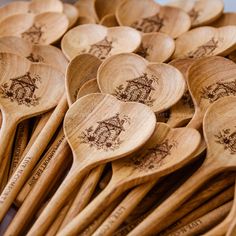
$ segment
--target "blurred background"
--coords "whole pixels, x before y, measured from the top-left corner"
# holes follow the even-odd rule
[[[225,11],[231,12],[236,11],[236,0],[224,0],[225,4]],[[11,2],[13,0],[0,0],[0,6],[6,4],[7,2]],[[155,0],[159,3],[164,4],[168,2],[170,0]],[[62,0],[65,2],[73,3],[77,0]],[[109,0],[111,1],[113,0]]]

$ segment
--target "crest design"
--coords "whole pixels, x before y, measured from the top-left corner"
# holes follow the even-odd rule
[[[125,131],[124,124],[126,123],[130,123],[130,121],[129,117],[125,116],[121,119],[119,113],[116,114],[116,115],[112,117],[102,121],[97,122],[98,126],[96,128],[92,127],[89,128],[84,131],[79,137],[82,143],[89,144],[91,148],[92,147],[96,147],[98,150],[102,149],[106,151],[118,149],[120,145],[122,141],[121,141],[119,137],[121,133]]]
[[[224,149],[230,151],[230,154],[236,154],[236,131],[232,132],[231,131],[230,129],[224,129],[216,135],[215,134],[216,140],[216,142],[220,144],[224,145]]]
[[[32,26],[26,31],[21,34],[22,38],[32,43],[37,44],[38,44],[41,39],[42,42],[43,38],[42,40],[43,33],[43,29],[44,27],[40,25],[35,24]]]
[[[183,96],[181,100],[182,100],[183,104],[183,105],[187,106],[192,109],[194,109],[194,104],[191,96],[189,92],[190,91],[186,91]]]
[[[150,78],[145,72],[144,74],[138,77],[131,80],[126,80],[127,84],[125,88],[124,85],[122,85],[118,86],[115,91],[113,95],[118,99],[127,102],[137,102],[145,104],[149,106],[152,106],[154,101],[150,95],[153,90],[155,90],[153,86],[152,87],[153,83],[158,83],[158,79],[157,77],[153,75]]]
[[[159,17],[159,16],[157,13],[156,15],[149,17],[141,19],[133,23],[131,26],[132,27],[136,29],[145,33],[157,32],[161,32],[160,31],[164,25],[164,19]]]
[[[44,62],[44,58],[42,56],[33,54],[34,53],[30,53],[30,55],[26,57],[26,58],[32,62],[36,63],[43,62]]]
[[[213,38],[212,39],[208,41],[208,42],[203,45],[199,46],[197,49],[192,51],[188,53],[188,57],[191,58],[197,58],[207,56],[212,56],[214,52],[219,45],[219,41]]]
[[[11,81],[11,86],[7,83],[0,85],[0,93],[2,96],[2,98],[10,99],[11,102],[17,102],[19,106],[20,105],[25,104],[23,105],[30,106],[34,106],[38,105],[39,101],[39,99],[35,94],[35,92],[38,88],[36,84],[36,82],[40,82],[41,78],[39,76],[35,76],[33,77],[28,71],[25,75],[15,78],[10,79]]]
[[[212,103],[216,101],[220,98],[228,96],[236,96],[236,78],[235,80],[228,82],[218,82],[212,85],[206,87],[202,89],[201,94],[201,98],[206,99],[207,99]]]
[[[90,46],[89,50],[83,50],[82,53],[89,53],[97,57],[102,60],[106,59],[106,58],[112,49],[112,41],[109,41],[106,36],[104,39]]]
[[[193,8],[192,10],[188,12],[189,17],[190,16],[192,23],[197,23],[198,19],[200,15],[200,11],[197,10]]]
[[[176,142],[170,142],[167,138],[163,143],[155,145],[153,148],[148,149],[146,153],[137,157],[133,157],[128,160],[130,166],[130,163],[136,168],[142,171],[155,169],[158,168],[164,164],[164,160],[167,156],[171,155],[171,150],[178,145],[177,144]]]
[[[149,56],[149,52],[147,51],[151,50],[151,47],[145,47],[143,44],[143,42],[140,46],[139,51],[138,49],[137,54],[143,57],[144,58],[148,57]]]

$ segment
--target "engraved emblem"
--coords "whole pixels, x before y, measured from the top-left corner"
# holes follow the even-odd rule
[[[84,131],[79,137],[82,143],[89,144],[91,148],[92,147],[96,147],[98,150],[102,149],[106,151],[118,149],[122,141],[119,137],[121,133],[125,131],[124,124],[126,123],[130,123],[130,121],[129,117],[125,116],[124,115],[121,119],[119,113],[116,114],[116,115],[108,119],[98,122],[97,121],[98,125],[96,128],[92,127],[92,126]]]
[[[137,102],[145,104],[149,106],[152,106],[154,101],[150,95],[153,90],[155,90],[153,86],[151,86],[155,83],[158,83],[158,79],[157,77],[153,75],[149,77],[146,72],[144,74],[138,77],[131,80],[126,80],[127,84],[124,88],[124,84],[117,87],[113,95],[118,99],[126,102],[130,101],[131,102]]]
[[[189,17],[190,16],[192,23],[197,23],[198,19],[200,15],[200,11],[197,10],[193,8],[192,10],[188,12]]]
[[[164,25],[164,19],[159,17],[159,16],[157,13],[156,15],[149,17],[141,19],[133,23],[131,26],[132,27],[136,29],[145,33],[158,32],[161,30]]]
[[[218,82],[212,85],[206,87],[202,89],[201,94],[201,98],[209,100],[210,103],[212,103],[216,101],[220,98],[228,96],[236,96],[236,78],[235,80],[228,82]]]
[[[43,33],[43,31],[44,27],[40,25],[35,24],[26,31],[21,34],[22,38],[26,40],[31,42],[32,43],[37,44],[41,41],[44,41],[43,37],[42,39]]]
[[[112,48],[112,41],[108,40],[106,36],[104,39],[90,46],[89,50],[83,50],[82,53],[89,53],[97,57],[102,60],[103,60],[107,57],[110,52]]]
[[[220,144],[224,145],[224,149],[230,151],[230,154],[236,154],[236,131],[232,132],[231,131],[230,129],[224,129],[216,135],[215,134],[216,140],[216,142]]]
[[[142,44],[144,43],[142,43],[138,51],[137,50],[137,54],[143,57],[144,58],[148,57],[149,56],[149,52],[147,51],[151,50],[151,47],[146,47]]]
[[[35,94],[35,92],[38,88],[36,84],[36,82],[40,82],[41,78],[37,75],[33,77],[28,71],[25,75],[15,78],[10,79],[11,81],[11,86],[7,83],[0,85],[0,93],[2,96],[2,98],[10,99],[11,102],[17,102],[19,106],[20,105],[25,104],[23,105],[30,106],[34,106],[38,105],[39,101],[39,99]]]
[[[143,171],[155,169],[161,167],[164,163],[164,159],[171,154],[172,149],[176,147],[177,145],[177,143],[173,141],[174,142],[170,142],[167,138],[163,143],[155,145],[153,148],[148,149],[146,153],[137,157],[131,157],[128,161],[128,165],[132,165],[136,168]]]
[[[187,106],[192,109],[194,109],[194,104],[191,96],[189,92],[190,91],[186,91],[183,96],[181,100],[182,100],[183,105]]]
[[[203,45],[199,46],[197,49],[192,51],[188,53],[188,57],[191,58],[197,58],[207,56],[212,56],[215,50],[219,45],[219,41],[213,38],[212,39],[208,41],[208,42]]]
[[[30,55],[26,57],[26,58],[32,62],[36,63],[43,62],[44,62],[44,60],[42,56],[33,54],[34,53],[30,53]]]

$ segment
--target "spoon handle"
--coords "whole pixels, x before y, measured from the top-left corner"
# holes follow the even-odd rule
[[[167,217],[182,204],[191,197],[191,195],[209,179],[222,171],[222,168],[210,160],[211,161],[205,161],[201,167],[182,185],[168,198],[159,206],[140,224],[129,234],[130,236],[139,235],[150,235],[154,233],[159,233],[162,225]]]
[[[73,235],[77,235],[92,223],[100,213],[101,213],[118,197],[124,192],[122,187],[120,186],[118,187],[116,183],[115,183],[111,180],[107,187],[78,215],[63,229],[59,231],[58,236]]]
[[[92,170],[89,175],[83,182],[82,186],[81,186],[79,191],[64,219],[60,228],[61,229],[63,229],[74,217],[80,213],[89,202],[101,176],[103,172],[105,165],[99,165],[99,166]]]
[[[158,181],[153,181],[141,185],[132,190],[126,197],[113,211],[109,216],[103,223],[95,232],[92,236],[98,236],[102,235],[105,236],[112,235],[115,231],[124,221],[127,217],[140,202],[145,196],[153,187],[157,182]]]

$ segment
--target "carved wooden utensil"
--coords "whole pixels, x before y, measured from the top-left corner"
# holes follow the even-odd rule
[[[148,235],[159,232],[158,228],[168,215],[176,209],[182,204],[201,186],[208,180],[218,174],[224,171],[234,169],[236,168],[236,159],[235,157],[236,153],[234,145],[235,140],[236,110],[235,112],[236,98],[234,97],[226,97],[215,102],[208,110],[204,118],[203,125],[204,135],[207,145],[207,156],[201,167],[175,192],[166,200],[160,205],[139,225],[128,235]]]
[[[99,68],[97,78],[99,87],[102,93],[107,93],[113,95],[120,100],[125,101],[139,102],[148,105],[155,112],[161,112],[166,110],[177,102],[183,95],[185,88],[185,82],[182,74],[175,68],[169,65],[160,63],[150,63],[143,58],[135,54],[127,53],[116,55],[105,60]]]
[[[65,73],[68,63],[67,59],[66,59],[61,50],[53,46],[49,45],[38,45],[32,44],[29,42],[21,38],[17,37],[10,36],[8,37],[4,37],[0,38],[0,52],[2,52],[13,53],[21,56],[26,58],[32,62],[35,63],[42,63],[50,65],[61,71],[61,72],[65,74]]]
[[[58,234],[61,235],[76,235],[87,226],[116,198],[125,191],[137,185],[144,183],[144,182],[154,180],[173,171],[187,163],[191,159],[191,155],[197,148],[200,142],[201,138],[200,134],[196,130],[187,128],[177,129],[170,129],[170,127],[163,123],[157,123],[155,131],[153,135],[141,150],[140,150],[131,156],[123,159],[112,162],[112,169],[113,171],[112,178],[107,187],[77,216]],[[104,234],[103,230],[100,234]]]
[[[67,17],[63,13],[53,12],[47,12],[39,14],[36,15],[31,13],[19,14],[11,16],[0,22],[0,37],[7,36],[15,36],[20,37],[32,43],[39,44],[50,44],[57,41],[66,31],[68,27],[69,23]]]
[[[98,57],[99,59],[103,60],[112,55],[125,52],[134,52],[139,46],[141,42],[141,36],[139,32],[129,27],[114,27],[108,28],[104,26],[93,24],[87,24],[85,25],[77,26],[66,33],[62,40],[61,46],[64,53],[69,60],[73,59],[77,55],[85,53],[88,53]]]
[[[79,16],[79,12],[77,8],[71,4],[65,3],[63,5],[63,12],[67,17],[69,21],[69,26],[68,26],[69,28],[73,27],[76,23],[77,20]]]
[[[236,49],[236,26],[226,26],[218,28],[208,26],[204,26],[206,27],[201,27],[197,28],[185,33],[179,37],[176,41],[176,49],[173,58],[196,58],[210,56],[218,55],[225,56],[232,52]]]
[[[116,12],[116,16],[119,24],[122,25],[130,26],[145,33],[158,32],[166,33],[167,34],[174,38],[178,37],[185,32],[188,31],[191,26],[191,20],[187,13],[182,10],[178,9],[179,8],[165,6],[163,7],[159,5],[152,0],[145,0],[141,1],[137,0],[128,0],[126,1],[122,1],[118,7]],[[134,7],[135,5],[135,11],[129,11]]]
[[[172,55],[174,53],[175,47],[175,43],[173,39],[169,36],[165,34],[157,32],[153,32],[155,33],[146,33],[142,35],[142,42],[140,47],[137,52],[137,54],[138,54],[146,59],[151,62],[164,62],[168,60]]]
[[[103,94],[92,94],[81,98],[72,105],[66,115],[64,122],[64,131],[74,155],[74,162],[71,170],[64,181],[55,194],[48,205],[37,220],[27,235],[44,235],[44,234],[71,193],[78,184],[83,176],[90,170],[96,166],[112,160],[126,156],[137,150],[141,146],[150,138],[155,128],[155,116],[149,107],[138,103],[122,103],[112,96]]]
[[[119,26],[119,23],[118,23],[115,15],[113,14],[109,14],[105,16],[101,19],[100,24],[105,26],[108,27],[112,27]]]
[[[184,94],[177,104],[176,104],[170,108],[170,113],[169,118],[167,122],[171,127],[178,127],[187,124],[192,118],[194,114],[194,105],[190,94],[187,86]],[[182,72],[187,83],[188,74],[188,71],[192,64],[194,63],[195,59],[178,59],[171,61],[169,64],[175,67]]]
[[[171,0],[171,1],[167,3],[167,5],[180,8],[187,12],[191,18],[192,24],[193,27],[205,25],[209,24],[215,20],[219,17],[220,17],[223,12],[224,6],[224,2],[221,0],[200,0],[196,1],[188,0]]]
[[[214,27],[219,27],[231,25],[236,25],[236,13],[228,12],[224,13],[223,13],[220,18],[219,18],[210,25]]]

